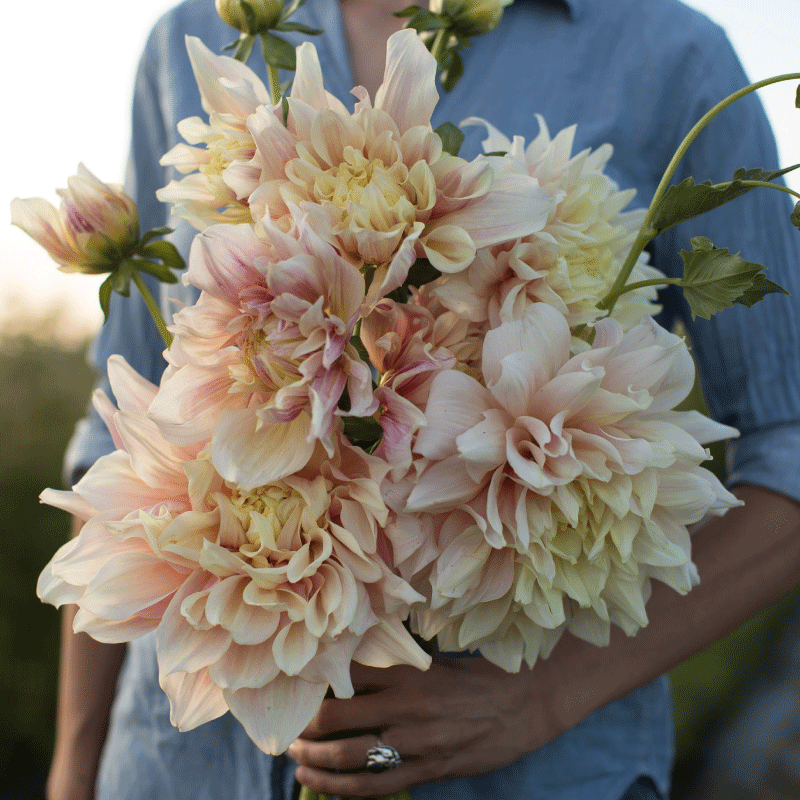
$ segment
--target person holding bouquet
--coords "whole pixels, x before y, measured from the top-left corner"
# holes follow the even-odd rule
[[[730,452],[729,487],[746,504],[700,526],[693,534],[693,555],[702,583],[684,598],[656,581],[646,609],[649,623],[633,638],[614,628],[609,646],[600,648],[568,635],[532,667],[509,673],[482,658],[436,652],[427,672],[406,665],[380,669],[353,665],[354,698],[329,698],[286,755],[270,756],[260,751],[230,714],[182,734],[170,725],[168,701],[159,688],[154,642],[150,634],[124,645],[102,645],[71,631],[71,611],[65,614],[57,741],[48,788],[49,800],[252,797],[291,800],[296,782],[334,796],[375,797],[410,789],[415,800],[462,798],[577,800],[648,800],[667,797],[672,753],[669,696],[664,673],[793,587],[800,572],[800,337],[797,330],[800,238],[784,221],[786,209],[778,192],[752,193],[737,203],[675,227],[653,243],[652,264],[670,277],[682,274],[679,252],[699,232],[749,258],[763,260],[792,297],[772,297],[752,309],[730,308],[709,320],[694,320],[679,295],[663,292],[662,325],[682,320],[688,329],[713,417],[742,431]],[[613,194],[609,181],[638,190],[638,204],[646,204],[675,148],[695,121],[717,102],[748,82],[720,29],[675,0],[518,0],[464,4],[476,14],[503,11],[497,27],[462,53],[464,77],[435,107],[434,125],[479,114],[500,131],[515,131],[529,142],[577,123],[572,154],[610,142],[615,153],[592,185]],[[220,52],[232,35],[209,0],[186,0],[155,26],[143,55],[136,86],[128,191],[136,200],[145,231],[167,223],[167,207],[154,199],[175,175],[159,165],[163,155],[180,143],[177,122],[203,114],[183,36],[199,36],[212,51]],[[324,32],[316,42],[327,90],[345,103],[354,85],[374,96],[381,82],[387,39],[403,26],[403,2],[371,0],[309,0],[295,18]],[[722,182],[740,168],[775,162],[774,144],[759,103],[750,96],[720,115],[694,143],[675,181],[691,174]],[[156,383],[165,365],[160,338],[141,300],[112,298],[112,313],[94,348],[102,385],[110,392],[103,365],[118,352],[142,375]],[[68,458],[71,481],[115,445],[96,413],[79,428]],[[193,287],[178,284],[164,288],[160,304],[195,302]],[[394,769],[369,771],[366,756],[381,741]],[[185,253],[195,230],[183,219],[174,221],[174,243]],[[468,126],[461,156],[480,153],[481,129]]]

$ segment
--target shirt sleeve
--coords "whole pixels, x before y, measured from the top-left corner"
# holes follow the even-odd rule
[[[790,223],[792,200],[783,191],[757,189],[710,213],[681,224],[654,241],[656,264],[668,274],[679,276],[684,271],[680,250],[691,250],[690,238],[701,235],[749,261],[766,265],[768,278],[788,290],[791,296],[771,295],[750,309],[738,305],[715,314],[710,320],[694,319],[682,296],[671,298],[688,331],[699,368],[705,400],[713,417],[740,430],[742,436],[728,445],[729,484],[756,484],[800,501],[800,254],[800,234]],[[737,168],[772,170],[779,167],[775,143],[760,101],[753,93],[726,108],[692,144],[674,183],[692,175],[698,183],[709,180],[715,183],[731,180]],[[711,107],[749,82],[728,40],[718,28],[716,38],[705,42],[702,62],[684,92],[685,133]]]
[[[159,65],[165,44],[163,35],[157,25],[151,35],[138,66],[133,98],[131,145],[126,176],[126,191],[136,202],[139,212],[142,232],[166,225],[169,210],[155,197],[155,191],[165,183],[164,171],[158,162],[168,146],[161,104]],[[97,374],[97,386],[113,398],[106,370],[108,356],[120,353],[138,373],[154,382],[158,381],[165,364],[162,354],[164,343],[138,291],[132,286],[130,297],[125,298],[115,293],[111,295],[109,319],[103,326],[89,354],[89,359]],[[91,408],[77,426],[65,455],[63,475],[66,484],[70,485],[101,456],[115,450],[110,434],[95,410]],[[155,297],[159,297],[159,284],[149,276],[144,275]]]

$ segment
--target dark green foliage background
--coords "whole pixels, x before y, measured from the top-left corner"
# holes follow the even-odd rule
[[[36,336],[0,339],[0,491],[2,502],[2,557],[0,561],[0,777],[0,797],[41,797],[36,788],[48,765],[52,745],[58,653],[58,612],[36,599],[36,577],[55,551],[68,537],[68,519],[64,513],[38,503],[38,496],[44,487],[61,487],[61,458],[76,421],[83,415],[93,380],[82,349],[68,349],[50,342],[43,329]],[[675,798],[680,798],[702,759],[702,744],[769,660],[771,639],[785,618],[800,609],[800,595],[796,592],[670,674],[675,691],[676,744],[678,757]],[[716,464],[721,464],[721,453],[717,449]]]

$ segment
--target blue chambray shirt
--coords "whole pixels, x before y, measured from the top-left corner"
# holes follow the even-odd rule
[[[516,0],[495,32],[475,39],[464,57],[465,77],[437,106],[432,125],[481,115],[507,135],[520,134],[529,141],[539,132],[534,113],[542,113],[552,133],[578,122],[575,151],[610,141],[616,150],[607,171],[623,187],[636,187],[641,205],[647,204],[667,163],[686,131],[710,106],[748,82],[722,30],[675,0]],[[665,293],[664,325],[682,318],[689,331],[709,407],[716,418],[739,428],[743,435],[729,449],[731,484],[758,484],[800,501],[800,368],[798,234],[787,224],[790,207],[784,194],[758,190],[729,206],[674,229],[655,241],[652,261],[670,276],[683,273],[679,252],[694,235],[706,235],[717,245],[769,266],[769,277],[791,291],[792,298],[773,296],[749,310],[738,306],[708,320],[693,320],[678,293]],[[153,635],[132,642],[121,677],[98,783],[99,800],[184,799],[199,800],[290,800],[294,766],[284,757],[272,758],[258,751],[230,714],[185,734],[170,726],[168,701],[158,687]],[[666,797],[672,756],[669,694],[664,677],[601,709],[546,746],[496,773],[413,789],[414,800],[618,800],[638,775],[650,776]],[[153,195],[171,176],[157,164],[161,156],[180,140],[175,125],[186,116],[204,116],[182,38],[196,34],[216,53],[235,36],[233,31],[218,20],[212,0],[188,0],[160,20],[146,45],[136,84],[128,189],[138,202],[144,230],[165,225],[168,211]],[[692,146],[677,179],[728,181],[738,167],[776,167],[775,147],[759,102],[751,96],[724,112]],[[102,368],[109,354],[119,352],[142,374],[157,382],[164,365],[160,339],[142,302],[113,297],[111,315],[94,348],[102,386],[109,391]],[[315,39],[327,89],[352,105],[352,81],[337,0],[308,0],[297,18],[326,32]],[[68,472],[114,449],[110,436],[94,413],[79,426],[67,457]],[[181,220],[170,219],[176,244],[186,253],[194,231]],[[480,152],[481,129],[470,128],[460,155],[470,158]],[[166,289],[179,302],[193,302],[193,289],[178,285]],[[263,75],[264,69],[254,56],[250,65]],[[175,307],[163,293],[164,308]]]

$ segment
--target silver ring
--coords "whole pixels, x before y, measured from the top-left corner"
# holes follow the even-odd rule
[[[399,752],[394,748],[379,741],[376,745],[368,749],[366,755],[366,770],[372,773],[381,773],[385,771],[399,767],[403,763]]]

